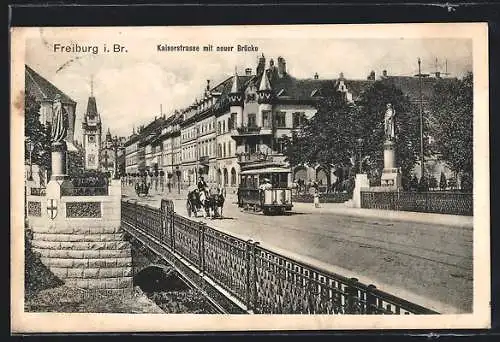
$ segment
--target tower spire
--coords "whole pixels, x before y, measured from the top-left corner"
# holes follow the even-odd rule
[[[93,77],[94,77],[92,73],[90,79],[91,96],[92,98],[93,96]]]

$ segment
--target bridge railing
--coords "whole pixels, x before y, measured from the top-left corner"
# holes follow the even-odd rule
[[[438,314],[436,312],[379,290],[373,285],[362,284],[356,278],[348,278],[282,255],[269,249],[264,248],[254,241],[241,239],[207,226],[205,223],[193,221],[175,213],[173,203],[163,199],[160,209],[127,201],[122,201],[122,221],[127,224],[160,241],[173,252],[184,258],[206,276],[245,305],[247,310],[261,314],[273,313],[278,314]]]

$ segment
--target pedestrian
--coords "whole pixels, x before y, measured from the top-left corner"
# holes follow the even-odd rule
[[[319,193],[317,189],[315,189],[314,196],[314,207],[316,208],[320,208],[319,195]]]

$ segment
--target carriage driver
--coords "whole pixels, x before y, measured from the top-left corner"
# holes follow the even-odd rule
[[[200,177],[197,185],[199,191],[203,191],[204,190],[208,188],[206,187],[208,187],[206,182],[205,182],[203,177]]]

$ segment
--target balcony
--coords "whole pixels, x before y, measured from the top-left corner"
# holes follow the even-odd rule
[[[265,135],[273,135],[272,128],[270,127],[248,126],[242,126],[232,130],[231,134],[233,135],[231,136],[246,136]]]
[[[250,163],[257,162],[269,162],[273,161],[273,158],[267,154],[260,152],[256,152],[250,153],[244,152],[236,155],[240,164]]]

